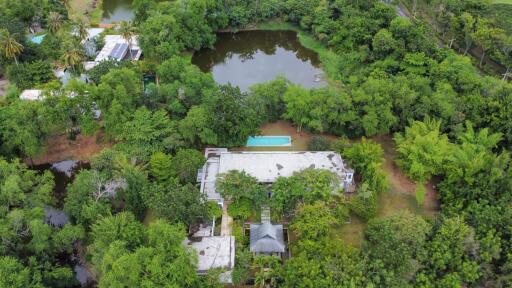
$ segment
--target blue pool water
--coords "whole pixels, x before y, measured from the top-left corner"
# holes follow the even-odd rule
[[[43,40],[46,35],[47,34],[41,34],[43,35],[34,36],[31,38],[30,39],[31,42],[37,44],[41,44]]]
[[[246,146],[251,147],[270,147],[287,146],[291,146],[291,137],[289,136],[250,136],[247,141],[247,142]]]

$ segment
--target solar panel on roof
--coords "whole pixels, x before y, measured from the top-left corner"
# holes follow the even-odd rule
[[[125,43],[116,43],[114,47],[110,54],[110,56],[119,60],[122,60],[126,54],[126,53],[128,49],[128,45]]]

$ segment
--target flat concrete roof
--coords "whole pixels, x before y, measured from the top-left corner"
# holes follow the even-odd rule
[[[219,173],[225,173],[231,170],[245,171],[248,174],[258,179],[259,182],[268,183],[275,182],[277,178],[281,176],[286,177],[292,176],[294,172],[297,172],[308,168],[319,169],[326,169],[342,177],[345,177],[345,168],[341,156],[333,151],[309,152],[275,151],[271,152],[220,152]]]
[[[195,250],[198,257],[198,272],[202,273],[214,268],[222,268],[228,270],[234,269],[235,257],[235,236],[212,236],[210,237],[204,237],[198,242],[188,242],[187,244]]]

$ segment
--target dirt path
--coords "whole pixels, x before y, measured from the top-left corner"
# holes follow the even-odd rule
[[[373,137],[372,140],[382,145],[384,152],[385,159],[383,167],[385,171],[388,175],[388,179],[390,184],[390,189],[395,192],[407,194],[415,196],[416,183],[403,174],[395,163],[394,160],[396,156],[395,144],[394,143],[391,135]],[[425,184],[426,191],[424,207],[426,211],[437,210],[439,205],[433,183],[430,181]]]
[[[76,140],[72,141],[67,138],[67,134],[63,134],[51,137],[46,144],[46,151],[41,155],[33,159],[33,163],[36,165],[48,163],[60,162],[60,161],[73,159],[87,162],[90,161],[92,157],[102,151],[104,148],[111,147],[112,144],[104,142],[104,131],[99,131],[99,132],[91,136],[78,135]],[[30,159],[25,159],[26,163],[30,164]]]

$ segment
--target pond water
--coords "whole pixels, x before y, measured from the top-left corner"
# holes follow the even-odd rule
[[[324,74],[320,66],[320,62],[317,54],[301,45],[297,37],[297,33],[293,31],[280,31],[256,30],[233,33],[219,33],[213,49],[203,49],[195,53],[192,58],[192,63],[196,65],[204,72],[212,72],[215,81],[222,84],[230,83],[243,91],[247,91],[249,86],[274,79],[279,75],[283,75],[292,82],[308,88],[323,87],[327,83],[322,79]]]
[[[114,23],[122,21],[131,21],[134,17],[134,12],[132,6],[133,0],[103,0],[103,13],[101,23],[107,24]]]

